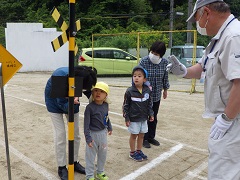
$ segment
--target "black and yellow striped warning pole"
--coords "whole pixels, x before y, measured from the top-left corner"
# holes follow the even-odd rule
[[[69,0],[69,75],[68,79],[69,87],[69,106],[68,113],[69,111],[68,130],[69,152],[69,157],[68,176],[68,180],[74,180],[74,96],[75,86],[74,81],[75,83],[74,76],[75,76],[74,71],[74,59],[75,53],[74,55],[75,47],[75,37],[76,33],[75,26],[75,0]]]

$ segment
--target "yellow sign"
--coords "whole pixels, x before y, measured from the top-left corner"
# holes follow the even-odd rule
[[[13,76],[22,66],[22,64],[10,53],[1,45],[0,46],[0,63],[2,63],[2,75],[3,87]]]

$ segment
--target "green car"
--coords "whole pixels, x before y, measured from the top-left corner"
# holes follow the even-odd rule
[[[171,55],[175,55],[179,60],[179,61],[187,67],[191,67],[193,62],[193,45],[180,45],[178,46],[173,46],[171,49]],[[202,58],[204,51],[205,47],[203,46],[196,46],[196,63]]]
[[[90,48],[83,48],[81,51],[78,59],[79,65],[83,65],[90,66],[94,67],[97,71],[98,76],[99,75],[130,75],[132,72],[133,67],[137,65],[138,61],[137,62],[137,57],[121,49],[108,47],[99,47],[94,49]]]

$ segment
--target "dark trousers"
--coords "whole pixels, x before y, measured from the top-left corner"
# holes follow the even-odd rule
[[[152,106],[154,113],[154,121],[150,122],[149,120],[148,123],[148,131],[149,132],[145,133],[144,140],[153,139],[155,138],[157,123],[158,122],[157,118],[158,110],[159,112],[160,101],[156,101],[158,102],[153,102],[153,108]]]

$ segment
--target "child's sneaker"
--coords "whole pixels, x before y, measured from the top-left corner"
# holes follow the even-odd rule
[[[138,162],[140,162],[144,159],[140,156],[140,154],[135,151],[132,155],[130,151],[129,158],[130,158]]]
[[[97,173],[96,178],[100,180],[108,180],[109,179],[104,172],[100,174],[98,174]]]
[[[140,156],[141,156],[143,160],[147,160],[149,158],[140,150],[137,151]]]

